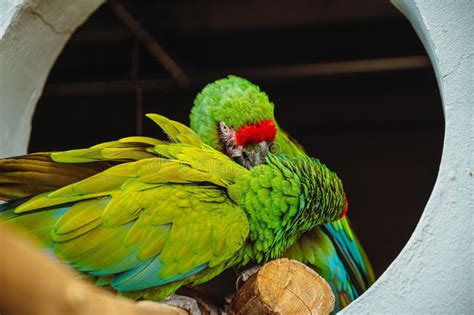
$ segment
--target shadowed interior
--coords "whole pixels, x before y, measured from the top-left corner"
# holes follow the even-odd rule
[[[127,2],[127,7],[160,42],[170,55],[183,67],[194,81],[190,88],[179,88],[143,47],[139,47],[139,77],[143,84],[143,112],[156,112],[186,123],[195,94],[208,82],[244,68],[248,78],[259,85],[276,105],[276,117],[281,126],[302,143],[310,155],[318,157],[342,177],[349,200],[349,215],[378,275],[382,273],[398,254],[412,233],[432,189],[438,170],[443,138],[443,120],[439,93],[431,66],[422,64],[389,71],[391,62],[386,60],[385,71],[370,72],[366,71],[325,74],[300,71],[300,65],[347,61],[426,56],[422,46],[408,22],[387,2],[371,1],[361,4],[295,1],[290,7],[287,1],[279,1],[269,10],[267,1],[256,1],[251,9],[217,1],[164,3],[141,1],[133,5]],[[85,146],[136,134],[137,96],[131,74],[133,49],[137,45],[132,35],[107,7],[100,8],[73,36],[52,71],[44,94],[36,110],[29,150],[34,151],[67,149]],[[152,123],[143,119],[143,134],[160,137]],[[285,8],[295,10],[290,15]]]

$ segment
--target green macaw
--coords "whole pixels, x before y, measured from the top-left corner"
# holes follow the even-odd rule
[[[278,126],[274,114],[274,105],[259,87],[247,80],[236,76],[229,76],[206,86],[196,98],[190,116],[190,124],[192,129],[209,145],[226,153],[236,161],[249,168],[265,162],[265,156],[272,151],[278,151],[293,159],[307,156],[302,146]],[[363,248],[350,226],[349,219],[345,216],[341,220],[321,226],[302,234],[298,241],[288,249],[284,256],[298,260],[312,267],[326,279],[331,286],[336,297],[336,304],[335,311],[343,308],[359,296],[374,282],[375,278],[371,265]]]
[[[232,76],[219,80],[209,85],[197,96],[191,115],[191,126],[202,138],[205,143],[225,153],[241,164],[249,168],[264,162],[268,152],[278,150],[289,156],[305,156],[304,149],[281,129],[275,121],[273,104],[269,101],[268,96],[255,85],[244,79]],[[64,164],[51,161],[49,153],[36,153],[0,161],[0,200],[11,200],[62,187],[70,183],[81,180],[116,164],[151,157],[146,143],[135,142],[130,137],[128,141],[104,143],[83,151],[88,158],[78,159],[76,164]],[[369,261],[346,217],[341,220],[315,229],[302,235],[299,241],[288,250],[285,255],[299,260],[311,266],[328,281],[336,294],[336,310],[343,308],[367,289],[374,282],[374,275]]]
[[[53,164],[40,154],[4,161],[0,166],[5,172],[0,174],[0,191],[5,190],[1,195],[10,202],[0,205],[0,221],[23,230],[34,236],[58,258],[86,275],[95,276],[97,285],[108,285],[127,297],[159,300],[171,294],[183,285],[196,285],[207,281],[231,266],[242,266],[252,261],[262,263],[282,256],[299,236],[319,225],[333,221],[345,214],[346,202],[342,184],[338,177],[319,161],[305,156],[290,157],[270,154],[265,157],[265,163],[249,169],[243,167],[224,154],[207,145],[188,127],[159,115],[149,114],[150,118],[159,125],[170,138],[170,143],[146,137],[131,137],[103,144],[87,149],[52,153]],[[70,181],[74,182],[61,188],[34,196],[11,200],[13,195],[25,195],[31,187],[33,177],[45,191],[45,183],[59,186]],[[58,171],[60,163],[70,163],[68,168]],[[23,168],[33,172],[29,174],[15,171]],[[48,167],[54,176],[45,178]],[[18,163],[22,158],[30,164]],[[82,169],[88,175],[78,175]],[[51,178],[63,182],[55,184]]]

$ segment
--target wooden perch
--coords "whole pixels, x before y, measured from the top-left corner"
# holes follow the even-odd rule
[[[15,314],[50,315],[62,314],[79,315],[157,315],[187,315],[187,312],[179,308],[162,304],[149,302],[135,304],[77,278],[73,272],[65,267],[44,256],[33,244],[20,235],[0,224],[0,247],[2,251],[0,258],[0,314],[5,315]]]
[[[335,302],[335,298],[330,287],[326,281],[313,270],[301,263],[294,260],[290,260],[285,258],[269,262],[265,265],[242,286],[233,299],[230,309],[231,314],[253,315],[288,314],[294,315],[303,314],[328,314],[333,310]]]

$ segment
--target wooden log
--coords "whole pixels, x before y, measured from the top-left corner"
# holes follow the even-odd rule
[[[231,314],[247,315],[260,314],[266,315],[275,314],[289,314],[293,315],[304,314],[329,314],[334,308],[335,298],[329,285],[322,277],[313,270],[303,264],[296,261],[284,258],[269,262],[265,265],[243,285],[237,293],[232,302],[230,309]]]
[[[59,314],[82,315],[151,315],[155,314],[166,315],[187,315],[187,312],[179,308],[163,304],[149,302],[141,304],[135,304],[128,300],[118,297],[113,294],[77,278],[75,274],[64,266],[46,257],[26,238],[0,224],[0,247],[1,251],[0,258],[0,314],[5,315],[13,314],[40,315],[44,314],[53,315]]]

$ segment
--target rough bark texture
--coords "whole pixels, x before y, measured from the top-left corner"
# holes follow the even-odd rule
[[[231,305],[231,314],[244,314],[249,315],[256,314],[289,314],[293,315],[304,314],[328,314],[334,309],[335,298],[329,286],[325,280],[314,271],[305,265],[293,260],[285,259],[279,259],[268,263],[261,268],[256,274],[249,279],[237,293]]]
[[[59,314],[82,315],[150,315],[154,314],[167,315],[188,315],[186,311],[178,308],[162,304],[149,302],[140,304],[136,304],[114,295],[102,289],[96,287],[77,278],[72,271],[46,257],[30,242],[4,226],[0,225],[0,248],[2,252],[0,259],[0,311],[1,315],[18,314],[43,314],[54,315]]]

